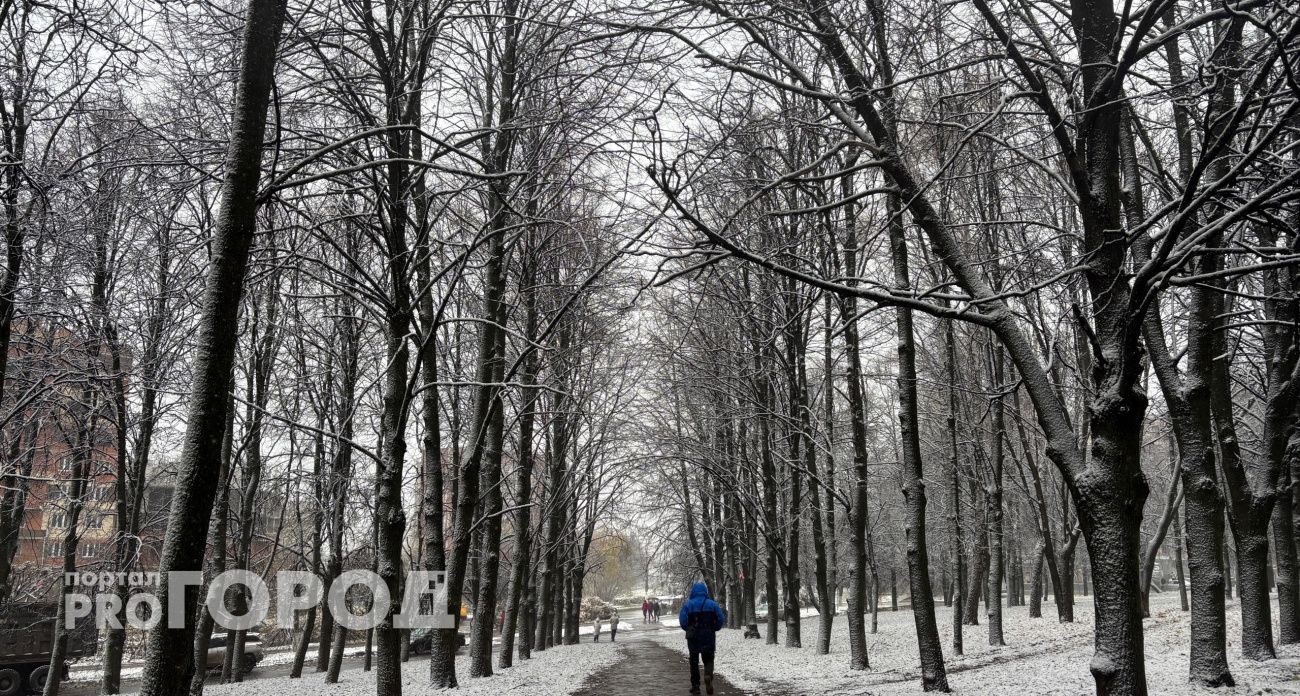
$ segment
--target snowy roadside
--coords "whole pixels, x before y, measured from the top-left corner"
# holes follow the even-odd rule
[[[468,655],[457,655],[457,673],[460,679],[460,688],[455,693],[466,696],[488,696],[494,694],[516,694],[532,696],[566,696],[578,690],[586,677],[617,661],[620,655],[621,645],[607,642],[563,646],[533,653],[533,659],[515,662],[514,668],[497,671],[494,677],[479,679],[468,679]],[[338,684],[324,684],[324,673],[311,673],[299,679],[278,678],[254,683],[258,692],[286,696],[372,696],[375,691],[374,673],[354,668],[343,670]],[[428,690],[428,657],[414,658],[403,666],[403,691],[409,693],[422,693]],[[210,696],[239,696],[249,693],[249,683],[224,685],[209,684],[204,691]]]
[[[91,657],[89,662],[83,662],[69,670],[69,682],[99,682],[103,673],[98,657]],[[294,651],[286,647],[267,652],[258,663],[258,667],[285,665],[292,663],[295,655]],[[143,672],[141,661],[133,661],[122,667],[121,678],[127,681],[139,678]],[[364,644],[348,645],[344,652],[344,657],[352,657],[364,654]],[[307,663],[314,664],[317,644],[313,643],[309,647]]]
[[[834,620],[830,655],[813,654],[819,620],[815,616],[801,623],[803,649],[790,649],[756,640],[744,640],[740,631],[723,631],[718,634],[717,670],[738,687],[756,692],[813,695],[870,693],[874,696],[914,695],[919,692],[919,667],[916,656],[915,631],[911,611],[879,612],[879,633],[866,637],[871,669],[862,673],[848,670],[847,624],[842,614]],[[1078,598],[1074,624],[1058,624],[1051,601],[1044,602],[1042,619],[1029,619],[1027,607],[1005,607],[1004,632],[1008,645],[997,649],[987,645],[987,628],[983,625],[963,627],[965,654],[959,658],[952,654],[951,608],[936,607],[950,686],[961,696],[1006,696],[1010,694],[1061,696],[1092,693],[1095,687],[1088,668],[1093,652],[1091,598]],[[1266,693],[1300,695],[1300,650],[1294,645],[1279,649],[1279,659],[1260,663],[1239,658],[1240,613],[1234,601],[1228,608],[1229,657],[1237,688],[1202,689],[1187,683],[1189,614],[1179,611],[1177,594],[1152,595],[1153,618],[1145,622],[1146,666],[1150,696],[1235,696]],[[654,636],[663,644],[685,652],[685,640],[677,632]]]

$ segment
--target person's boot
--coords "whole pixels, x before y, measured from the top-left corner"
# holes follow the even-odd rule
[[[710,695],[714,694],[713,675],[711,671],[707,671],[704,676],[705,689],[706,693]]]

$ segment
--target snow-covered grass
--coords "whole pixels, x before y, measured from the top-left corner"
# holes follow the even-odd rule
[[[910,610],[879,612],[879,632],[867,638],[871,670],[857,673],[848,669],[847,623],[843,614],[834,619],[830,655],[814,655],[818,617],[802,621],[802,650],[768,645],[762,640],[743,640],[741,631],[723,631],[718,634],[717,671],[737,687],[763,694],[871,694],[875,696],[895,696],[920,694],[915,627]],[[1094,693],[1094,683],[1087,667],[1093,655],[1093,610],[1091,599],[1081,597],[1076,604],[1074,624],[1058,624],[1051,601],[1044,602],[1042,619],[1029,619],[1027,606],[1004,608],[1004,631],[1007,647],[988,647],[983,615],[979,626],[963,626],[965,654],[959,657],[952,655],[952,610],[939,604],[936,610],[950,686],[961,696],[1062,696]],[[1240,613],[1235,601],[1228,606],[1228,637],[1230,665],[1238,686],[1225,689],[1198,688],[1188,683],[1189,615],[1180,611],[1176,592],[1152,595],[1153,618],[1145,622],[1145,647],[1148,684],[1150,696],[1237,696],[1266,693],[1300,695],[1300,648],[1289,646],[1279,649],[1279,660],[1256,662],[1240,658]],[[655,639],[685,652],[685,641],[677,631],[656,635]]]
[[[101,680],[103,672],[99,665],[101,660],[98,656],[90,658],[91,662],[83,662],[84,668],[70,669],[68,682],[97,682]],[[271,666],[287,665],[293,662],[296,653],[291,649],[287,647],[267,652],[258,663],[259,668]],[[127,681],[140,678],[143,672],[142,661],[134,660],[124,664],[121,670],[121,678]],[[348,645],[344,651],[344,657],[354,657],[364,654],[364,645]],[[314,665],[316,653],[316,643],[311,643],[307,655],[307,664]]]
[[[523,696],[566,696],[578,690],[587,676],[618,660],[623,646],[607,642],[595,643],[587,642],[533,653],[533,659],[515,662],[515,666],[507,670],[497,670],[494,677],[471,680],[468,676],[468,654],[457,655],[457,672],[461,687],[454,693],[466,696],[487,696],[497,694],[517,694]],[[210,696],[246,696],[251,693],[272,694],[276,696],[372,696],[375,692],[374,672],[364,672],[356,661],[345,664],[338,684],[324,684],[324,673],[309,673],[299,679],[275,678],[228,685],[209,684],[204,691]],[[428,657],[414,657],[403,666],[403,692],[408,693],[424,693],[428,691]]]

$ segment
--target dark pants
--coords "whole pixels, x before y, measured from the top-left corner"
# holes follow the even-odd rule
[[[610,641],[616,641],[617,630],[617,626],[612,626],[610,633]]]
[[[715,653],[711,651],[707,652],[702,652],[692,649],[689,651],[690,657],[690,675],[692,688],[698,689],[701,683],[700,666],[701,658],[704,665],[704,673],[710,677],[713,673]]]

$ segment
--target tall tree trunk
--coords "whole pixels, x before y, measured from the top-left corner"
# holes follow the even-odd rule
[[[1276,501],[1272,520],[1277,570],[1276,582],[1279,610],[1279,623],[1278,644],[1283,645],[1300,643],[1300,564],[1297,560],[1297,547],[1292,522],[1296,513],[1294,508],[1293,493],[1297,485],[1291,475],[1293,451],[1289,444],[1295,442],[1297,435],[1293,430],[1283,456],[1278,488],[1280,492]]]
[[[803,477],[799,469],[804,459],[804,448],[812,445],[804,442],[803,416],[807,411],[802,407],[807,403],[806,392],[800,383],[797,366],[803,362],[806,351],[806,342],[802,334],[802,307],[798,307],[801,297],[787,286],[786,305],[785,358],[788,372],[788,405],[795,412],[787,414],[790,423],[789,442],[789,464],[786,468],[789,478],[783,572],[783,601],[786,631],[784,645],[790,648],[801,648],[800,588],[801,512],[803,501]]]
[[[990,562],[988,524],[987,520],[989,511],[986,498],[983,513],[983,518],[977,526],[976,545],[972,552],[971,562],[973,566],[972,572],[969,578],[963,602],[964,613],[962,619],[964,625],[978,625],[978,605],[985,588],[985,580],[989,571]],[[972,498],[974,498],[974,486],[972,485]]]
[[[516,509],[514,513],[514,556],[509,583],[498,666],[503,669],[511,667],[517,631],[520,639],[518,646],[520,660],[529,659],[531,638],[525,622],[520,621],[521,610],[527,612],[527,606],[521,606],[531,577],[532,536],[531,532],[532,510],[532,475],[536,464],[533,443],[533,432],[538,401],[537,379],[538,363],[536,352],[530,352],[524,359],[521,381],[523,390],[521,410],[518,419],[518,450],[519,459],[515,490],[516,498]],[[529,264],[521,280],[525,306],[524,336],[530,341],[538,340],[539,319],[538,315],[535,265]]]
[[[312,572],[319,576],[322,572],[321,554],[323,519],[325,512],[322,480],[324,475],[324,453],[323,436],[319,434],[315,438],[315,455],[313,459],[314,492],[317,506],[313,516],[310,544],[311,548],[309,563]],[[317,613],[317,606],[308,607],[303,623],[302,630],[294,647],[294,657],[290,666],[289,679],[296,679],[301,677],[310,643],[315,633]],[[317,430],[322,431],[324,425],[323,418],[317,420]],[[326,374],[332,376],[327,368]]]
[[[774,442],[770,418],[775,411],[775,394],[772,380],[763,369],[764,364],[771,364],[770,343],[759,344],[760,339],[755,336],[753,349],[755,374],[760,375],[759,400],[758,408],[760,463],[761,468],[763,517],[766,528],[764,535],[766,551],[764,585],[767,604],[766,631],[765,642],[770,645],[778,644],[779,619],[780,613],[778,601],[778,569],[781,565],[780,535],[773,527],[779,517],[776,467],[773,455]]]
[[[213,235],[213,254],[198,327],[198,349],[193,367],[190,405],[170,515],[158,572],[165,579],[171,571],[195,570],[201,568],[220,466],[221,444],[229,403],[227,392],[237,344],[239,307],[254,232],[263,143],[276,53],[285,12],[283,0],[249,0],[232,126],[221,193],[221,205]],[[159,604],[167,608],[173,593],[184,592],[184,616],[172,618],[181,628],[155,629],[149,633],[141,691],[144,696],[173,696],[187,689],[194,642],[193,612],[199,600],[196,588],[173,588],[165,581],[158,589]]]
[[[902,451],[905,539],[913,617],[917,634],[923,691],[949,691],[931,589],[925,526],[926,508],[925,477],[920,445],[915,351],[911,311],[901,308],[895,313],[898,338],[898,377],[900,438]],[[905,241],[899,214],[892,216],[896,222],[890,224],[890,241],[893,257],[895,279],[900,287],[910,287]],[[897,210],[897,199],[891,196],[889,208]]]
[[[355,428],[356,389],[359,377],[360,322],[355,315],[356,308],[345,293],[340,301],[339,318],[341,361],[338,400],[339,435],[331,465],[326,499],[330,507],[329,559],[323,580],[323,593],[327,597],[333,582],[343,573],[343,547],[349,485],[352,473],[352,440]],[[340,660],[346,643],[335,639],[339,635],[346,636],[346,628],[340,633],[335,630],[335,623],[330,612],[321,612],[320,638],[315,670],[319,672],[332,672],[332,665],[336,655]],[[347,241],[355,251],[356,236],[350,236]]]
[[[243,444],[244,460],[243,478],[240,495],[239,530],[235,570],[251,570],[252,544],[257,517],[257,501],[262,482],[263,455],[262,450],[264,411],[269,398],[268,384],[275,357],[277,312],[276,283],[272,281],[267,283],[265,296],[251,306],[248,330],[252,338],[252,359],[248,367],[247,390],[249,401],[245,421],[248,425]],[[230,681],[242,682],[243,674],[252,666],[244,664],[247,631],[234,631],[233,640],[227,643],[226,656],[230,670],[222,675]],[[247,588],[240,588],[238,608],[240,613],[247,610],[248,600]]]
[[[912,310],[899,305],[895,313],[898,364],[897,369],[898,413],[904,510],[905,544],[923,690],[949,692],[931,591],[926,533],[926,500],[924,466],[920,448],[916,362]],[[871,14],[876,63],[884,83],[881,129],[891,140],[898,137],[898,109],[892,88],[894,77],[891,48],[888,42],[887,17],[879,0],[869,0],[867,7]],[[903,221],[903,201],[900,196],[892,194],[887,197],[888,231],[893,277],[896,287],[905,291],[911,288],[908,252]]]
[[[127,438],[130,416],[127,404],[127,380],[119,336],[109,303],[110,251],[109,233],[112,228],[113,216],[108,198],[117,192],[112,189],[105,191],[101,180],[94,229],[94,271],[92,283],[92,298],[97,316],[97,339],[108,352],[112,403],[112,417],[116,465],[114,485],[115,531],[113,549],[113,570],[124,575],[132,566],[138,544],[137,508],[141,499],[135,495],[137,478],[144,476],[144,463],[133,467],[128,453]],[[102,694],[120,693],[121,666],[126,640],[126,605],[129,589],[125,580],[114,583],[113,592],[118,601],[117,627],[110,627],[104,641],[104,655],[100,689]],[[140,431],[140,446],[147,451],[151,443],[156,395],[152,388],[154,369],[149,363],[155,361],[162,318],[156,301],[150,303],[150,315],[146,327],[145,367],[141,370],[143,392]],[[165,290],[169,252],[160,252],[160,284]]]
[[[560,391],[562,383],[557,383],[552,403],[551,444],[548,454],[548,471],[546,487],[546,505],[542,507],[545,526],[539,555],[544,562],[539,570],[540,582],[538,597],[540,612],[536,627],[534,646],[539,652],[555,644],[554,636],[561,619],[556,607],[561,604],[563,581],[560,551],[568,478],[565,463],[569,448],[569,417],[566,394]],[[557,328],[556,343],[556,360],[567,361],[572,337],[572,330],[569,320],[562,320]],[[557,382],[565,376],[563,364],[553,361],[551,372],[557,376]]]
[[[207,560],[206,577],[207,583],[226,570],[230,490],[234,451],[233,435],[234,427],[234,404],[228,410],[222,441],[221,468],[219,472],[219,493],[214,505],[213,515],[210,525],[208,545],[213,549]],[[201,602],[197,609],[196,634],[192,648],[193,652],[188,687],[190,696],[202,696],[208,670],[206,661],[211,638],[215,625],[214,620],[207,608],[206,602]],[[233,402],[234,392],[233,385],[229,392],[229,397]],[[207,585],[205,583],[203,596],[206,596]]]
[[[480,581],[475,607],[476,619],[471,628],[470,645],[470,677],[492,676],[492,639],[496,616],[501,538],[502,478],[502,467],[504,432],[504,407],[498,394],[498,404],[491,412],[491,422],[488,429],[481,484],[484,512],[480,553]],[[494,350],[495,358],[492,381],[499,384],[504,381],[505,333],[498,330]],[[503,310],[497,319],[504,326],[505,314]]]
[[[1184,542],[1182,530],[1182,524],[1180,516],[1176,513],[1173,520],[1174,534],[1174,550],[1176,577],[1178,583],[1180,598],[1180,606],[1182,611],[1189,611],[1189,601],[1187,584],[1184,567]]]
[[[457,498],[454,512],[452,553],[447,566],[447,611],[458,617],[465,589],[465,574],[476,528],[476,510],[479,502],[482,464],[493,439],[492,431],[496,411],[502,408],[498,386],[493,381],[503,357],[499,355],[500,339],[507,311],[504,300],[507,281],[505,262],[509,208],[505,180],[495,178],[489,186],[489,218],[486,230],[488,258],[484,273],[483,322],[480,327],[478,364],[475,377],[474,412],[470,442],[471,448],[461,465],[457,478]],[[437,636],[430,663],[432,685],[436,688],[451,688],[457,686],[455,665],[456,629],[435,630]],[[506,171],[513,146],[511,129],[504,129],[496,137],[490,150],[490,170],[497,172]],[[504,125],[513,121],[514,70],[502,67],[500,111],[496,122]],[[514,0],[507,0],[504,15],[513,18],[516,6]],[[517,36],[517,20],[507,22],[507,37]],[[508,38],[509,65],[513,65],[514,38]]]
[[[993,453],[989,484],[985,494],[988,513],[987,518],[990,564],[986,589],[986,606],[988,621],[988,639],[991,646],[1006,645],[1003,634],[1001,593],[1005,575],[1003,503],[1003,473],[1005,453],[1005,407],[1002,392],[1005,380],[1003,351],[1000,345],[995,345],[993,351],[993,386],[997,394],[993,407]]]
[[[814,561],[814,579],[818,612],[818,634],[815,649],[816,654],[829,654],[831,629],[834,617],[834,599],[829,581],[828,562],[826,547],[828,543],[824,522],[822,499],[822,486],[826,485],[817,466],[818,455],[810,418],[811,407],[806,366],[806,360],[801,360],[797,367],[802,402],[800,406],[800,425],[805,435],[804,465],[809,473],[809,499]],[[830,488],[827,492],[827,506],[832,505]]]
[[[88,385],[82,389],[80,407],[85,410],[81,415],[85,420],[77,425],[76,440],[72,448],[74,460],[65,504],[67,525],[62,543],[62,563],[61,594],[56,611],[55,632],[50,652],[48,677],[43,690],[43,696],[58,696],[67,653],[70,630],[66,627],[65,611],[74,586],[67,579],[76,573],[76,559],[80,534],[78,528],[84,505],[91,457],[95,442],[98,438],[98,416],[95,396]],[[98,356],[94,355],[89,359],[98,360]]]
[[[849,511],[850,523],[850,541],[849,550],[853,565],[848,596],[848,621],[850,652],[850,669],[865,670],[870,668],[864,616],[867,609],[868,572],[866,543],[869,525],[869,456],[867,428],[868,406],[863,387],[863,374],[857,320],[857,299],[850,296],[841,299],[841,317],[845,324],[844,334],[848,365],[847,385],[853,453],[853,487]],[[844,247],[846,275],[854,278],[857,273],[857,239],[854,213],[847,212],[844,223],[848,231]],[[851,188],[851,181],[846,176],[844,188]],[[848,211],[855,209],[850,205]]]
[[[958,429],[958,409],[955,322],[951,320],[945,322],[945,356],[947,367],[948,393],[948,409],[946,426],[948,435],[949,465],[951,474],[950,503],[950,520],[953,532],[953,556],[956,565],[952,595],[952,622],[954,655],[963,655],[964,646],[963,625],[964,606],[963,601],[966,573],[964,562],[965,555],[960,507],[960,461]]]

